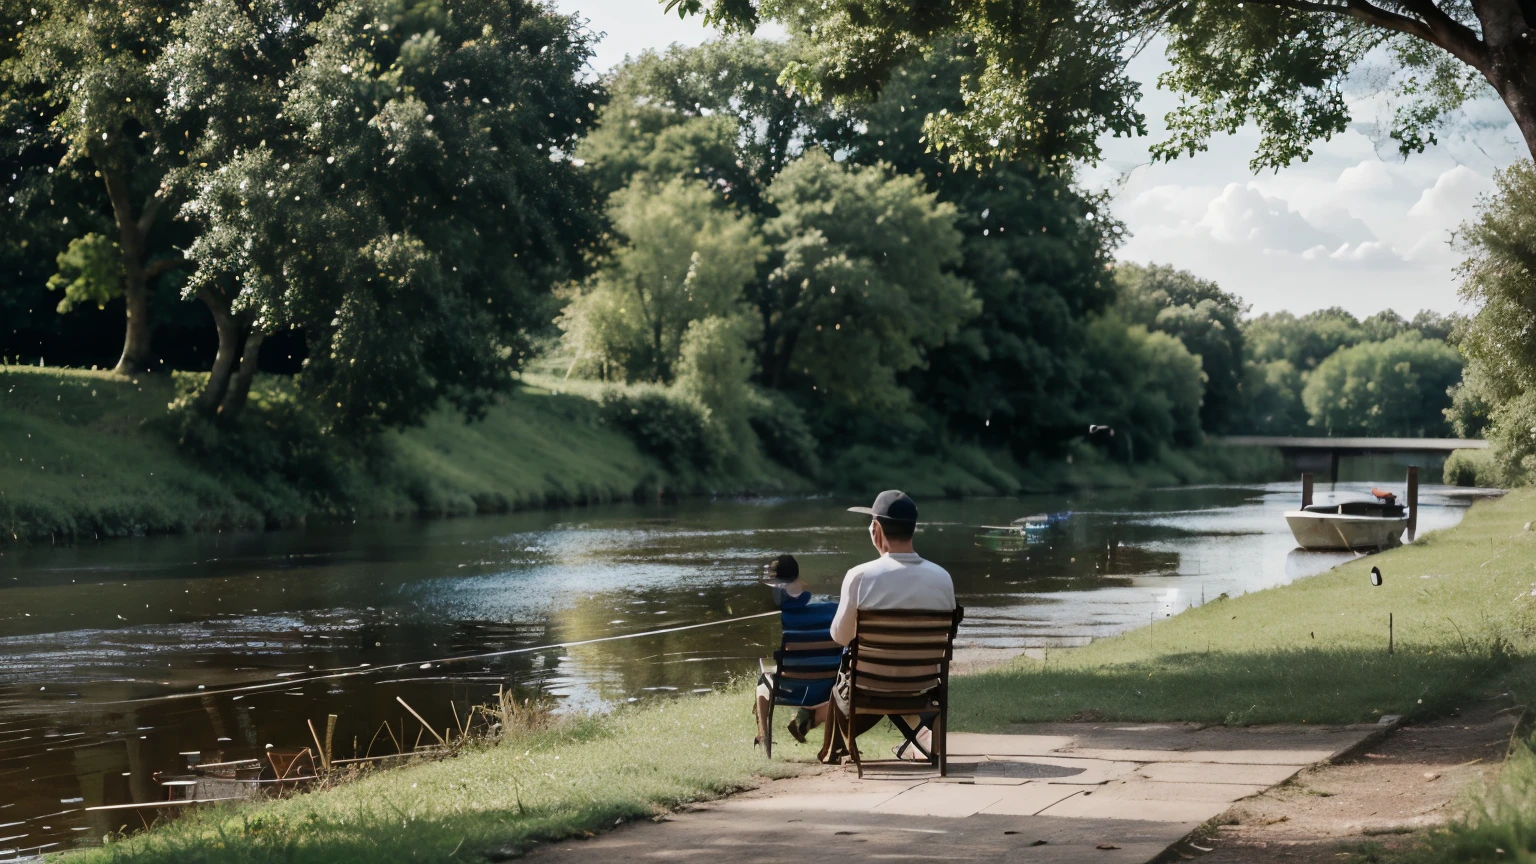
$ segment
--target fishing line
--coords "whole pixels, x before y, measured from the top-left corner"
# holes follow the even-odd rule
[[[200,698],[280,688],[288,688],[310,682],[358,676],[413,667],[434,666],[456,662],[488,659],[560,648],[567,648],[678,632],[780,615],[778,610],[726,619],[641,632],[470,655],[383,665],[350,668],[339,672],[302,677],[292,677],[273,682],[215,690],[205,690],[136,699],[96,703],[100,705],[138,704],[194,698]]]

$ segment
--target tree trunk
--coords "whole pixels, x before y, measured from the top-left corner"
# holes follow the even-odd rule
[[[1536,45],[1531,45],[1532,39],[1522,39],[1500,51],[1494,52],[1493,75],[1489,76],[1493,82],[1502,99],[1510,111],[1533,158],[1536,158]]]
[[[149,369],[150,359],[149,303],[148,284],[153,274],[146,270],[146,237],[164,200],[159,194],[153,195],[139,214],[135,215],[124,174],[94,152],[93,159],[100,168],[112,204],[119,237],[119,248],[123,268],[124,292],[127,303],[127,315],[124,350],[113,372],[130,375]]]
[[[264,333],[252,326],[247,333],[238,371],[218,410],[221,420],[228,422],[238,417],[245,407],[256,371],[260,345],[264,339]]]
[[[228,301],[214,290],[205,287],[198,290],[198,296],[207,306],[213,315],[218,337],[218,349],[208,382],[196,401],[195,406],[198,413],[211,417],[218,413],[219,407],[229,388],[231,374],[234,369],[239,350],[241,325],[230,310]]]
[[[113,370],[116,374],[131,375],[148,370],[150,361],[149,296],[141,268],[136,281],[131,275],[125,278],[124,291],[126,302],[126,320],[124,348],[119,360]]]

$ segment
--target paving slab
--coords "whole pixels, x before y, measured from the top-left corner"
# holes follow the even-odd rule
[[[1131,780],[1109,784],[1094,793],[1107,797],[1138,800],[1178,800],[1223,803],[1230,804],[1247,797],[1261,793],[1269,787],[1262,785],[1249,785],[1210,783],[1168,783],[1136,778]]]
[[[961,756],[1048,755],[1075,745],[1076,738],[1064,735],[998,735],[963,733],[954,733],[948,737],[948,751],[950,756]]]
[[[805,864],[809,861],[1016,861],[1034,864],[1075,864],[1087,861],[1114,864],[1144,864],[1186,835],[1188,827],[1172,823],[1109,819],[1057,819],[979,814],[964,819],[910,816],[893,817],[875,813],[820,814],[810,811],[774,814],[776,820],[745,820],[736,812],[707,811],[679,814],[666,823],[629,826],[590,840],[561,843],[531,853],[531,861],[609,864],[620,862],[707,861],[711,864]]]
[[[970,769],[970,773],[977,775],[1026,776],[1049,783],[1072,785],[1101,785],[1133,772],[1140,763],[1129,761],[1109,761],[1097,759],[1043,756],[990,756],[985,764]],[[1025,770],[1016,772],[1008,770],[1015,767]]]
[[[1032,782],[1019,787],[1013,787],[1006,790],[1000,799],[979,811],[984,814],[1010,816],[1033,816],[1069,797],[1080,794],[1082,789],[1052,784]]]
[[[1142,778],[1169,783],[1187,783],[1257,785],[1267,787],[1286,781],[1300,770],[1300,766],[1280,765],[1244,765],[1182,762],[1178,763],[1154,763],[1141,766],[1134,772]]]
[[[1038,815],[1049,817],[1115,819],[1177,823],[1187,825],[1186,832],[1226,811],[1232,802],[1222,802],[1179,800],[1162,800],[1158,801],[1117,798],[1091,793],[1086,793],[1068,798],[1042,811]]]
[[[882,802],[874,808],[874,812],[890,814],[958,818],[968,817],[1002,800],[1011,787],[984,785],[927,783],[915,787]]]
[[[1336,752],[1332,749],[1304,750],[1278,749],[1272,750],[1241,750],[1221,751],[1215,750],[1171,751],[1081,748],[1067,751],[1063,754],[1083,758],[1139,762],[1180,762],[1304,766],[1328,760]]]
[[[1376,727],[1282,727],[1271,729],[1213,729],[1192,724],[1055,724],[1018,728],[1019,735],[951,735],[951,776],[942,779],[927,765],[889,761],[867,763],[861,780],[849,766],[810,769],[805,776],[766,782],[758,790],[667,816],[661,823],[640,823],[590,840],[562,843],[538,851],[532,856],[579,864],[708,860],[708,864],[798,864],[832,855],[845,864],[893,860],[1008,861],[1071,864],[1102,862],[1145,864],[1236,802],[1286,780],[1306,765],[1327,760],[1382,732]]]

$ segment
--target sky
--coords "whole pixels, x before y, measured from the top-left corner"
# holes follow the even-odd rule
[[[1141,109],[1148,119],[1148,137],[1102,140],[1103,160],[1080,171],[1083,186],[1111,192],[1113,213],[1129,228],[1129,239],[1119,251],[1120,260],[1169,264],[1213,280],[1248,303],[1253,314],[1284,310],[1299,314],[1338,305],[1362,317],[1390,308],[1408,318],[1420,310],[1459,311],[1456,269],[1462,257],[1451,244],[1454,229],[1474,215],[1478,198],[1492,190],[1492,174],[1527,154],[1504,106],[1489,99],[1468,107],[1459,131],[1425,152],[1403,159],[1393,144],[1372,131],[1387,112],[1379,98],[1361,97],[1352,102],[1354,122],[1349,131],[1317,146],[1308,162],[1255,174],[1247,167],[1259,135],[1252,128],[1212,140],[1208,151],[1168,163],[1151,164],[1147,148],[1164,135],[1161,119],[1177,100],[1154,86],[1158,74],[1168,67],[1156,44],[1132,62],[1131,71],[1143,85]],[[715,35],[695,18],[680,20],[655,0],[556,0],[561,11],[580,14],[601,38],[592,64],[597,73],[649,48],[697,44]]]

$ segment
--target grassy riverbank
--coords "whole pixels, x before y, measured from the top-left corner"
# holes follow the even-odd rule
[[[1268,479],[1278,469],[1278,456],[1270,451],[1210,449],[1196,453],[1172,453],[1136,467],[1109,462],[1092,450],[1022,464],[969,445],[939,446],[929,453],[905,456],[863,447],[830,456],[818,478],[801,477],[750,450],[724,470],[709,473],[670,467],[605,420],[597,387],[566,389],[557,380],[534,376],[473,424],[442,410],[417,427],[365,442],[341,440],[312,426],[291,403],[257,397],[254,421],[240,435],[191,436],[166,407],[177,397],[171,379],[156,374],[125,378],[104,372],[0,366],[0,537],[30,542],[65,542],[129,535],[301,524],[307,520],[466,515],[552,505],[594,503],[665,494],[776,494],[827,491],[864,495],[874,488],[900,487],[922,497],[1014,494],[1022,491]]]
[[[1517,699],[1536,684],[1528,658],[1536,656],[1536,534],[1525,527],[1536,515],[1536,490],[1523,489],[1473,507],[1458,527],[1423,536],[1410,546],[1358,560],[1293,584],[1213,602],[1116,638],[1048,655],[1044,660],[1020,659],[1004,667],[956,681],[957,726],[996,731],[1014,723],[1082,716],[1141,721],[1182,720],[1246,725],[1279,722],[1372,722],[1383,713],[1411,717],[1441,713],[1491,688],[1515,687]],[[1379,567],[1385,584],[1374,588],[1369,573]],[[1394,653],[1388,654],[1390,613]]]
[[[1191,720],[1225,723],[1371,721],[1384,712],[1426,716],[1493,688],[1515,688],[1517,701],[1536,678],[1531,674],[1536,536],[1523,525],[1536,514],[1536,489],[1476,505],[1459,527],[1421,538],[1420,543],[1279,588],[1212,602],[1141,631],[955,681],[955,726],[966,731],[1004,730],[1013,722],[1095,716],[1130,721]],[[197,814],[79,856],[87,862],[386,862],[455,857],[496,860],[524,851],[535,842],[582,835],[687,802],[721,795],[796,768],[766,761],[752,748],[748,693],[741,689],[583,720],[450,760],[378,774],[328,792]],[[1391,610],[1398,624],[1393,655],[1386,655],[1386,617]],[[811,749],[784,742],[784,758],[805,760]],[[1385,585],[1369,586],[1370,566],[1382,568]],[[865,750],[884,753],[883,742],[869,741]]]

